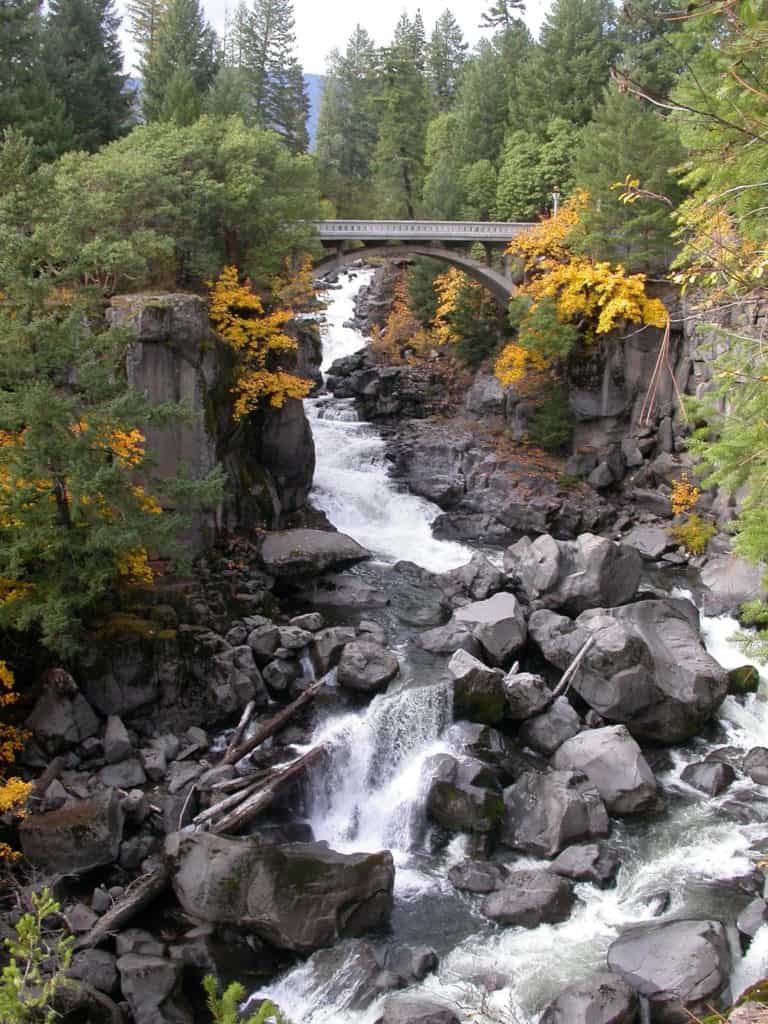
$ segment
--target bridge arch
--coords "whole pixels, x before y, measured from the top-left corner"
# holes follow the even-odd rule
[[[368,257],[379,257],[399,259],[405,259],[415,256],[423,256],[438,260],[462,270],[485,287],[492,294],[503,311],[505,311],[511,297],[517,293],[517,288],[512,279],[462,252],[440,247],[413,245],[390,245],[372,246],[346,252],[327,253],[315,263],[315,273],[319,276],[336,273],[355,262]]]

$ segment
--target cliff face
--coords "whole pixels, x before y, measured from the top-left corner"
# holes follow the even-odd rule
[[[203,479],[217,464],[223,467],[226,479],[225,496],[218,506],[196,514],[188,541],[201,548],[223,530],[247,531],[257,526],[278,529],[303,511],[312,483],[315,457],[311,431],[300,400],[288,400],[281,409],[267,408],[236,423],[232,420],[232,396],[230,390],[233,373],[232,355],[210,330],[205,302],[197,296],[183,293],[161,294],[144,294],[115,297],[108,317],[113,325],[131,328],[136,335],[128,350],[127,371],[130,383],[157,403],[182,402],[189,415],[168,425],[143,427],[154,462],[154,472],[171,477],[180,473],[192,480]],[[311,378],[315,355],[314,324],[297,324],[299,372]]]

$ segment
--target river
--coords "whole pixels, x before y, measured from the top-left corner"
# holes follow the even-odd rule
[[[391,849],[396,863],[396,903],[389,942],[432,945],[440,957],[440,967],[414,990],[455,1008],[460,1018],[484,1024],[535,1024],[544,1005],[567,985],[604,966],[607,947],[626,925],[654,919],[660,897],[669,900],[663,917],[718,917],[730,926],[748,898],[739,890],[738,879],[750,873],[756,858],[750,845],[766,836],[766,791],[742,778],[718,798],[709,798],[680,781],[681,769],[724,743],[745,749],[768,744],[768,704],[752,695],[742,704],[729,696],[721,707],[719,722],[707,736],[671,751],[667,769],[658,776],[668,800],[667,814],[651,821],[613,822],[610,842],[622,855],[617,887],[605,890],[578,883],[575,910],[567,922],[531,929],[494,927],[478,913],[478,898],[457,892],[447,880],[447,868],[466,856],[467,842],[462,836],[446,844],[428,824],[425,813],[427,775],[423,765],[433,754],[455,750],[449,686],[436,682],[419,686],[419,671],[412,668],[361,712],[334,713],[318,721],[311,745],[323,742],[333,751],[331,770],[312,780],[309,817],[316,837],[343,851]],[[465,546],[434,539],[430,526],[439,509],[405,492],[388,477],[383,440],[372,426],[358,421],[351,401],[322,397],[306,402],[318,449],[314,500],[336,526],[368,547],[382,564],[406,559],[434,572],[464,564],[473,552]],[[381,1000],[362,1012],[346,1008],[342,964],[332,975],[312,957],[260,993],[274,998],[294,1024],[372,1024],[381,1013]],[[344,324],[352,318],[355,294],[370,278],[369,270],[341,276],[341,288],[328,292],[324,334],[324,370],[337,358],[362,348],[364,337]],[[735,964],[734,993],[768,972],[768,926],[762,927],[745,959],[741,957],[734,928],[730,932]],[[747,662],[729,639],[738,624],[725,617],[701,620],[707,649],[727,668]],[[737,800],[753,820],[735,820],[724,805]],[[515,869],[542,864],[510,853]]]

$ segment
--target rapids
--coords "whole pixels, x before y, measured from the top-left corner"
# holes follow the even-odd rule
[[[308,817],[318,839],[344,851],[391,849],[396,863],[396,906],[388,941],[431,945],[440,957],[439,969],[413,990],[454,1007],[461,1018],[484,1024],[535,1024],[544,1005],[566,985],[603,966],[607,945],[628,925],[652,919],[660,901],[667,904],[663,916],[717,916],[730,925],[750,897],[739,889],[739,879],[749,874],[757,858],[750,844],[765,837],[767,804],[759,788],[743,778],[718,798],[708,798],[680,781],[681,769],[716,747],[768,745],[768,703],[755,695],[740,703],[729,696],[711,733],[671,752],[666,769],[657,773],[668,799],[667,813],[650,821],[614,822],[610,841],[620,851],[622,863],[616,887],[605,891],[584,883],[575,887],[579,900],[569,921],[530,929],[494,927],[478,913],[476,898],[455,891],[446,878],[447,868],[465,856],[466,839],[448,841],[425,820],[425,763],[431,756],[452,750],[450,693],[445,685],[418,686],[418,673],[411,672],[361,711],[332,714],[318,721],[311,743],[325,742],[333,752],[331,770],[311,778]],[[372,426],[358,421],[351,401],[322,397],[306,402],[318,449],[314,501],[337,527],[367,546],[383,563],[405,558],[432,571],[443,571],[468,561],[470,548],[433,539],[429,526],[439,509],[401,490],[388,476],[382,439]],[[380,1014],[381,1000],[362,1012],[346,1008],[342,967],[333,975],[310,959],[258,993],[274,999],[294,1024],[372,1024]],[[364,336],[349,326],[357,290],[371,278],[369,270],[341,276],[342,288],[329,292],[324,334],[324,371],[333,360],[365,345]],[[733,994],[768,972],[768,926],[762,927],[746,957],[741,957],[734,927],[730,930],[734,957]],[[734,620],[701,618],[707,649],[727,668],[746,662],[730,638],[738,626]],[[744,823],[723,812],[725,803],[736,800],[753,809],[754,820]],[[516,856],[514,867],[532,866],[532,859]]]

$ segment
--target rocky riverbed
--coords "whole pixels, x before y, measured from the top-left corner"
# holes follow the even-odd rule
[[[768,714],[759,694],[760,675],[727,641],[739,602],[756,591],[755,578],[722,550],[705,565],[690,566],[662,536],[664,521],[642,522],[586,484],[575,503],[556,482],[501,457],[484,466],[477,440],[411,426],[413,457],[431,469],[431,487],[413,485],[404,455],[394,462],[411,487],[396,484],[387,470],[404,433],[388,443],[358,416],[367,409],[338,391],[308,403],[318,455],[315,502],[341,533],[306,528],[266,534],[201,566],[193,586],[156,600],[113,641],[108,658],[93,653],[77,670],[49,670],[27,725],[34,733],[23,762],[40,779],[20,839],[37,883],[53,884],[77,947],[68,997],[98,1021],[206,1021],[199,982],[208,971],[246,981],[254,997],[274,997],[295,1024],[453,1024],[470,1020],[562,1024],[687,1020],[683,1005],[699,1012],[763,976],[767,910],[762,869],[768,792]],[[361,340],[348,322],[364,271],[332,295],[325,338],[336,357]],[[455,498],[454,516],[474,524],[437,540],[430,527]],[[505,527],[482,534],[481,517]],[[501,481],[518,481],[511,497]]]

